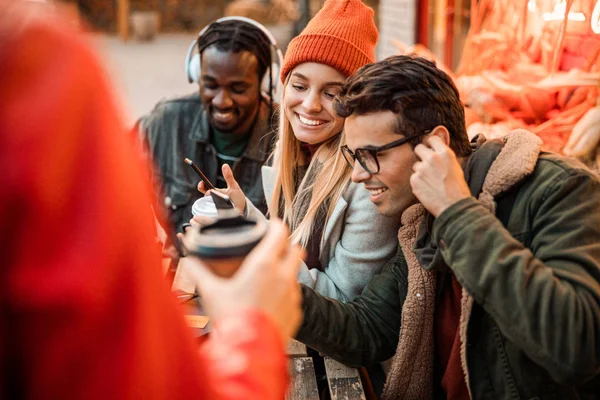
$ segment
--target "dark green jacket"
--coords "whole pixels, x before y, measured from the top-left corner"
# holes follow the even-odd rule
[[[434,222],[433,234],[442,249],[443,258],[462,285],[475,301],[469,320],[466,350],[470,389],[473,399],[599,399],[600,349],[600,184],[598,178],[578,162],[542,152],[533,173],[511,192],[496,197],[497,211],[495,216],[473,198],[462,200],[443,212]],[[302,342],[350,366],[368,366],[393,357],[398,343],[403,305],[407,297],[407,262],[401,253],[394,265],[375,277],[356,300],[346,304],[325,298],[303,286],[305,320],[297,336]]]

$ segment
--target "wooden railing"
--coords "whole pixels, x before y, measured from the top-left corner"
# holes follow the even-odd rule
[[[290,373],[292,378],[292,382],[289,393],[285,400],[318,400],[319,396],[313,358],[308,356],[306,346],[299,342],[291,339],[287,349],[290,360]],[[357,369],[347,367],[328,357],[324,357],[324,361],[329,392],[332,400],[366,400],[362,383]]]

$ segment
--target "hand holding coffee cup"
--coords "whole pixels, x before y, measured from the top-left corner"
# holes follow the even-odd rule
[[[301,321],[301,296],[297,275],[304,253],[300,246],[290,244],[288,228],[279,220],[272,220],[264,237],[260,242],[243,260],[238,270],[228,277],[220,276],[206,263],[204,258],[188,257],[183,260],[202,297],[204,305],[210,317],[215,319],[250,309],[262,311],[276,323],[284,340],[294,335]]]
[[[199,229],[201,226],[208,225],[215,222],[218,217],[218,211],[214,202],[214,201],[210,195],[205,195],[205,196],[195,201],[192,207],[192,219],[190,220],[190,224],[193,229]]]
[[[203,260],[218,277],[229,278],[235,273],[245,258],[264,236],[267,230],[267,224],[265,220],[252,220],[239,215],[235,209],[229,210],[220,210],[220,215],[213,223],[195,228],[188,229],[182,239],[182,243],[188,255],[197,257]]]

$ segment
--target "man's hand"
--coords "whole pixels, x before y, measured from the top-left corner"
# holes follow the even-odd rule
[[[414,194],[424,207],[436,218],[451,205],[463,199],[471,196],[463,171],[454,153],[439,137],[432,135],[415,148],[415,152],[420,160],[413,165],[414,172],[409,180]]]
[[[236,209],[240,214],[244,214],[246,206],[246,197],[233,175],[233,172],[228,164],[223,164],[222,169],[222,173],[227,185],[227,189],[217,189],[221,192],[229,196],[233,203]],[[210,195],[210,190],[207,189],[203,181],[200,181],[197,187],[198,191],[206,195]]]
[[[282,337],[286,340],[296,333],[302,318],[300,286],[297,282],[297,276],[304,252],[299,246],[290,245],[289,230],[280,220],[271,220],[267,234],[252,252],[248,255],[235,275],[228,279],[217,277],[196,257],[186,257],[182,262],[191,263],[185,267],[196,283],[210,317],[215,319],[247,309],[253,309],[261,311],[271,318],[279,328]]]

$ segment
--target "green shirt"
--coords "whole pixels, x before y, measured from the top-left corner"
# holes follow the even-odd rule
[[[233,166],[244,153],[247,147],[251,135],[240,135],[229,133],[224,133],[212,128],[212,142],[215,147],[219,164],[217,180],[217,187],[224,188],[227,186],[222,174],[222,169],[223,164],[227,164],[233,168]]]

